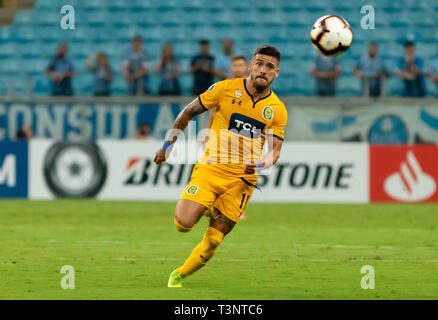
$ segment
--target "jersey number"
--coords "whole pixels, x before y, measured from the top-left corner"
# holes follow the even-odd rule
[[[250,195],[246,195],[244,192],[242,195],[242,198],[241,203],[239,209],[245,210],[243,209],[245,209],[249,199]],[[245,199],[246,196],[246,201]]]

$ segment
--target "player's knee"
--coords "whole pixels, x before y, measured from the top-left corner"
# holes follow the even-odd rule
[[[193,224],[192,226],[188,226],[183,223],[180,220],[179,222],[175,216],[174,220],[174,224],[177,230],[184,233],[189,231],[193,228]]]

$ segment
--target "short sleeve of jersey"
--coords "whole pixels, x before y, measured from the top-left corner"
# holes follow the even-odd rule
[[[283,141],[284,139],[284,129],[286,125],[287,121],[287,110],[283,103],[281,104],[279,108],[275,110],[274,114],[274,118],[270,129],[273,130],[270,132],[274,135],[273,136]]]
[[[199,96],[199,101],[203,108],[207,110],[216,106],[219,104],[222,98],[225,86],[225,81],[221,81],[212,85],[203,93]]]

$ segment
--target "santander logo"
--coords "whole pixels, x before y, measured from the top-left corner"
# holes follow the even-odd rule
[[[422,201],[431,197],[436,191],[437,184],[432,176],[424,172],[413,151],[409,150],[406,155],[406,159],[400,163],[399,171],[392,173],[385,179],[383,187],[387,195],[396,200],[400,201],[411,202]]]

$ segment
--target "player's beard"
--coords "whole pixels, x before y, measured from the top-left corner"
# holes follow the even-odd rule
[[[273,81],[269,82],[265,76],[264,79],[266,79],[266,85],[261,84],[257,82],[257,76],[253,81],[253,86],[257,92],[261,92],[265,90],[265,89],[269,87],[272,82]]]

